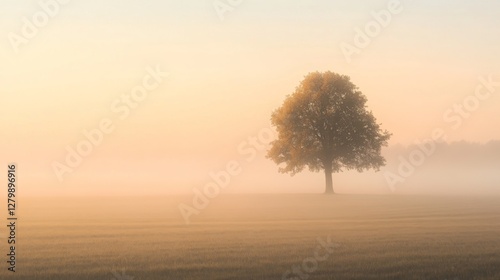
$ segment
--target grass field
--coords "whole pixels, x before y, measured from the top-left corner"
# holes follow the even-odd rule
[[[66,279],[70,280],[89,279],[144,280],[151,279],[280,279],[294,266],[299,266],[301,275],[289,274],[286,279],[500,279],[500,197],[369,196],[347,195],[221,195],[212,200],[209,206],[197,216],[193,216],[190,226],[185,224],[178,209],[179,202],[189,202],[192,197],[80,198],[49,198],[23,199],[19,205],[17,270],[15,274],[8,272],[6,262],[2,260],[1,279]],[[329,238],[336,245],[328,248],[332,251],[323,261],[312,262],[321,240],[325,241]],[[6,259],[7,241],[2,241],[1,254]],[[2,229],[2,239],[6,240],[6,231]]]

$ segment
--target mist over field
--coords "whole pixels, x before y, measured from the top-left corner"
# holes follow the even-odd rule
[[[433,0],[314,1],[220,0],[191,1],[157,0],[31,0],[27,1],[5,0],[0,1],[0,262],[0,279],[45,280],[281,279],[286,280],[343,279],[379,279],[500,280],[500,110],[499,1]]]
[[[375,171],[359,172],[352,170],[333,174],[334,186],[337,192],[347,194],[416,194],[427,195],[431,194],[448,195],[500,195],[500,141],[491,141],[483,144],[479,143],[461,141],[448,143],[444,142],[434,142],[423,145],[395,145],[385,148],[382,152],[386,160],[386,165]],[[233,178],[229,187],[224,190],[230,193],[277,193],[284,192],[303,193],[314,192],[319,193],[323,192],[324,177],[322,173],[304,172],[291,177],[287,174],[278,174],[276,165],[263,157],[254,160],[251,164],[243,165],[244,172]],[[205,171],[206,174],[222,170],[222,164]],[[197,187],[201,187],[212,179],[207,175],[204,180],[199,180]]]
[[[429,143],[425,146],[413,144],[408,146],[398,145],[388,147],[383,153],[388,163],[378,172],[372,172],[360,173],[353,171],[338,174],[336,183],[341,190],[347,193],[356,192],[360,189],[365,193],[417,194],[464,195],[500,195],[500,187],[500,141],[491,141],[484,144],[462,141],[447,143],[443,142]]]

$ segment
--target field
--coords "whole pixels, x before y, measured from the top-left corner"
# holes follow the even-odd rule
[[[70,279],[143,280],[154,279],[447,279],[500,279],[500,197],[379,196],[341,195],[221,195],[211,200],[210,205],[198,215],[192,217],[191,225],[186,225],[178,209],[179,202],[189,203],[191,196],[70,198],[24,198],[19,205],[18,236],[16,274],[8,272],[6,263],[3,259],[0,279]],[[7,242],[2,240],[1,254],[6,261]],[[6,240],[6,231],[2,229],[2,239]],[[299,272],[291,273],[294,265]]]

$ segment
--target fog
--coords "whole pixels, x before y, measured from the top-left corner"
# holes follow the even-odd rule
[[[382,150],[387,162],[378,172],[374,171],[358,172],[353,170],[334,174],[334,189],[338,193],[405,194],[429,194],[472,195],[500,194],[500,141],[491,141],[483,144],[462,141],[447,143],[433,143],[433,149],[425,151],[417,145],[395,145]],[[235,187],[229,191],[260,192],[297,192],[301,193],[314,192],[324,192],[324,175],[320,173],[303,172],[292,177],[287,174],[277,174],[277,167],[271,162],[265,159],[260,159],[258,163],[249,166],[245,173],[235,180]],[[259,188],[255,186],[268,186],[265,188]]]

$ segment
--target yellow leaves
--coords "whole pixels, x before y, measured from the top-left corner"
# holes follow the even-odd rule
[[[371,112],[366,110],[366,98],[351,81],[349,77],[331,72],[313,72],[306,76],[292,95],[287,96],[282,106],[274,112],[271,119],[278,132],[278,139],[273,144],[267,156],[278,164],[286,164],[279,171],[294,174],[301,171],[306,165],[312,170],[317,170],[321,167],[333,165],[335,171],[339,171],[344,167],[348,169],[359,169],[376,168],[385,162],[380,154],[380,147],[387,144],[390,134],[386,131],[381,130]]]

